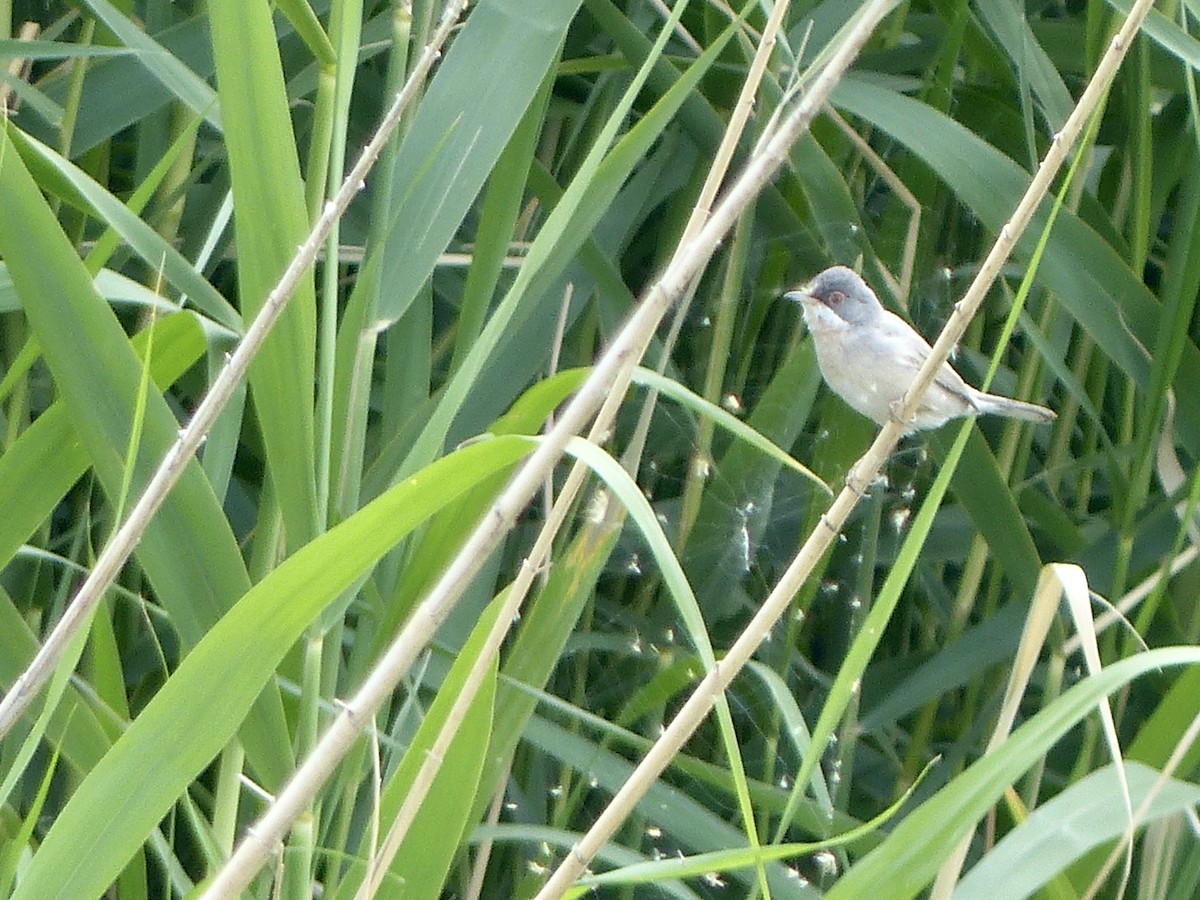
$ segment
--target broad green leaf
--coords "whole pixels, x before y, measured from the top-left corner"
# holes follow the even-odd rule
[[[267,4],[237,0],[214,0],[208,5],[234,203],[240,307],[247,322],[256,316],[309,230],[304,193],[274,27]],[[315,295],[311,271],[302,278],[287,307],[252,364],[249,379],[254,406],[263,435],[270,474],[284,517],[287,547],[294,552],[318,532],[314,440]]]
[[[705,490],[697,520],[683,552],[683,561],[702,604],[712,619],[723,620],[744,610],[751,601],[745,594],[741,581],[754,561],[754,553],[772,521],[774,500],[781,467],[777,461],[765,464],[760,450],[739,440],[729,445],[716,464],[718,479],[711,479]],[[814,350],[809,342],[782,362],[749,418],[749,426],[786,448],[796,441],[811,414],[819,379]],[[813,493],[814,502],[823,505],[824,491]]]
[[[969,438],[953,480],[953,491],[970,516],[973,525],[986,540],[995,561],[999,564],[1019,595],[1026,596],[1032,594],[1041,564],[1041,560],[1012,492],[1001,477],[995,459],[977,428]],[[932,438],[938,460],[944,460],[952,440],[942,434]]]
[[[1070,93],[1044,50],[1037,42],[1026,17],[1016,5],[999,0],[979,4],[980,15],[999,40],[1009,57],[1017,66],[1025,80],[1029,82],[1047,120],[1046,125],[1051,132],[1059,130],[1065,123],[1074,105]]]
[[[1165,49],[1194,70],[1200,71],[1200,43],[1160,11],[1152,8],[1148,12],[1143,28],[1144,32]],[[1106,0],[1107,3],[1124,16],[1128,15],[1133,5],[1132,0]],[[1193,4],[1192,9],[1193,17],[1197,14]]]
[[[476,6],[454,41],[417,112],[397,157],[395,195],[400,199],[386,245],[381,249],[383,298],[378,312],[382,319],[393,322],[401,316],[433,270],[438,254],[445,249],[552,65],[581,0],[496,0]]]
[[[82,784],[58,815],[15,894],[16,898],[89,897],[100,894],[180,796],[230,739],[288,651],[324,608],[355,582],[389,549],[430,515],[488,475],[512,465],[530,450],[528,440],[500,438],[463,448],[404,481],[346,521],[296,552],[253,588],[205,636]],[[95,810],[104,809],[111,827],[96,829]]]

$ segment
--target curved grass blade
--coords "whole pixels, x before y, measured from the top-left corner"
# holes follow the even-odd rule
[[[229,741],[286,654],[324,607],[358,580],[387,551],[433,513],[490,474],[511,466],[530,450],[528,440],[499,438],[462,448],[400,484],[293,555],[249,591],[204,637],[61,810],[18,887],[16,899],[99,896],[197,775]],[[95,810],[105,810],[113,827],[96,829]],[[176,749],[166,758],[161,751],[166,744]]]

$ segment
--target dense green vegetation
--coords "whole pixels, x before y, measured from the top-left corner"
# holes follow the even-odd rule
[[[0,896],[534,897],[709,673],[733,679],[681,748],[664,756],[573,890],[602,897],[1192,897],[1199,891],[1200,605],[1193,565],[1200,451],[1200,45],[1195,0],[1153,10],[988,293],[953,364],[973,384],[1054,407],[1051,427],[989,418],[904,438],[822,553],[794,562],[877,430],[823,387],[798,308],[780,296],[834,262],[858,267],[884,300],[932,340],[983,265],[1131,6],[1127,0],[903,2],[868,32],[853,22],[861,3],[838,0],[787,9],[744,129],[738,130],[738,94],[750,79],[771,4],[717,0],[477,0],[450,30],[441,2],[418,0],[9,0],[0,4],[8,113],[0,136]],[[773,177],[660,323],[634,317],[680,244],[706,258],[691,217],[713,203],[704,186],[728,127],[734,159],[723,185],[761,154],[775,116],[821,99],[819,76],[860,27],[867,41]],[[300,279],[247,374],[233,389],[178,483],[142,527],[139,500],[323,212],[329,234],[299,259]],[[593,443],[576,439],[544,478],[530,466],[555,459],[554,427],[572,394],[614,401]],[[346,175],[406,83],[396,130],[342,215],[335,199]],[[617,340],[642,362],[628,390],[592,368]],[[56,650],[14,724],[14,687],[42,643]],[[224,863],[248,834],[266,856],[241,877]],[[132,509],[131,558],[101,555]],[[97,602],[73,631],[50,636],[95,586]],[[756,610],[787,610],[762,633],[747,628]],[[754,659],[717,668],[743,634]],[[258,818],[278,815],[282,842]]]

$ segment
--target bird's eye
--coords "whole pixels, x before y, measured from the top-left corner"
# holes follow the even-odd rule
[[[845,293],[836,290],[830,292],[828,296],[828,302],[832,305],[839,305],[845,298]]]

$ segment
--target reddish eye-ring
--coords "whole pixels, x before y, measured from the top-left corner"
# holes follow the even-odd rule
[[[845,294],[836,290],[830,292],[828,296],[828,302],[832,305],[840,304],[841,301],[845,299]]]

